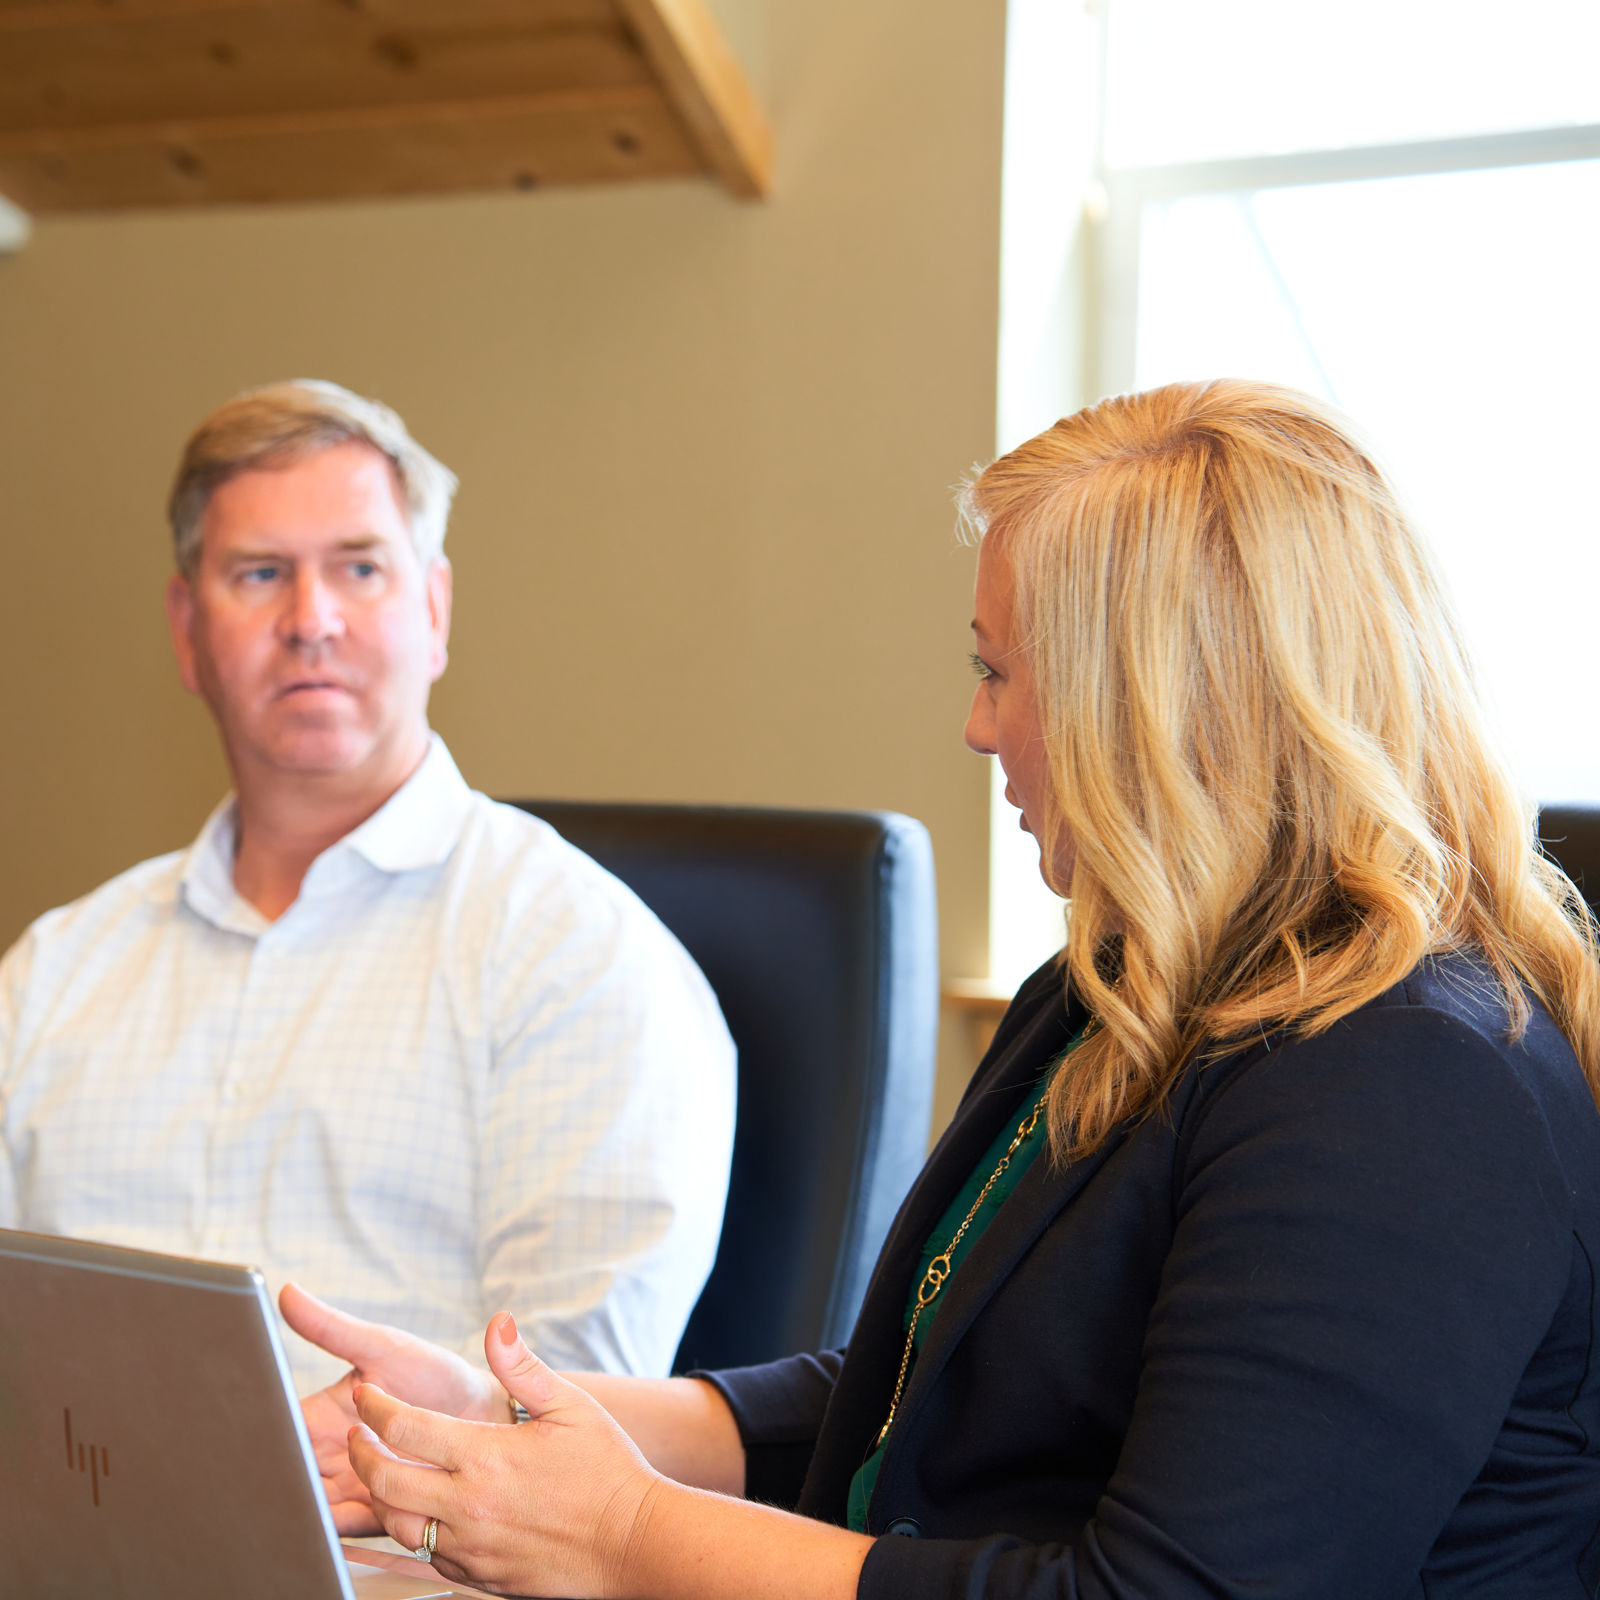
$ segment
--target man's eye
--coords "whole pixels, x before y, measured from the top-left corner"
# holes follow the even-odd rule
[[[365,579],[378,575],[379,569],[375,562],[364,560],[350,562],[349,569],[351,576],[360,579]]]
[[[972,668],[980,679],[987,680],[994,676],[993,669],[975,652],[969,652],[969,658]]]
[[[240,570],[240,581],[249,586],[259,586],[273,581],[280,575],[281,569],[274,564],[259,564]]]

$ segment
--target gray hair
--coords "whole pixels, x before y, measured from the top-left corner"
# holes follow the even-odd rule
[[[459,480],[411,437],[400,417],[390,407],[323,380],[300,379],[248,390],[222,405],[201,423],[186,443],[168,501],[176,567],[181,574],[192,578],[200,557],[200,526],[213,492],[231,478],[247,470],[287,466],[321,450],[346,442],[366,443],[386,458],[395,474],[415,551],[424,567],[441,557],[450,506]]]

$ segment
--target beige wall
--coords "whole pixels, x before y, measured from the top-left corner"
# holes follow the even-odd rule
[[[767,204],[736,204],[709,184],[325,207],[40,221],[31,247],[0,265],[0,530],[9,578],[0,594],[5,782],[0,802],[0,940],[40,911],[191,835],[226,782],[207,721],[173,680],[158,603],[167,566],[160,506],[177,447],[198,416],[239,387],[294,374],[326,375],[390,401],[464,481],[449,544],[458,577],[454,658],[433,713],[470,781],[492,793],[897,808],[927,821],[938,849],[946,973],[981,973],[985,956],[986,776],[961,745],[971,558],[953,542],[949,488],[994,439],[1003,0],[773,0],[760,26],[761,79],[779,138],[778,190]]]

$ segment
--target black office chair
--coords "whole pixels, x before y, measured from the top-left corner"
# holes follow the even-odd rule
[[[888,1225],[925,1155],[932,1099],[938,1000],[936,904],[931,844],[924,826],[902,815],[529,800],[511,802],[545,820],[631,887],[678,937],[711,981],[738,1049],[738,1108],[728,1205],[716,1262],[679,1347],[675,1371],[742,1365],[840,1345],[847,1340]]]
[[[1541,807],[1538,818],[1538,835],[1545,851],[1570,877],[1592,909],[1600,917],[1600,807],[1566,806]]]

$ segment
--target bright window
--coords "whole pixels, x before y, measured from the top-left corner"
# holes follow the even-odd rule
[[[1600,426],[1600,82],[1600,7],[1591,0],[1523,0],[1516,8],[1459,0],[1351,0],[1335,10],[1264,0],[1104,0],[1102,155],[1083,236],[1083,334],[1073,402],[1186,377],[1239,376],[1283,382],[1323,396],[1349,413],[1379,451],[1433,542],[1471,642],[1505,749],[1527,794],[1541,800],[1600,800],[1600,696],[1596,696],[1592,615],[1600,592],[1600,503],[1590,485]],[[995,816],[992,977],[1006,985],[1025,973],[1059,930],[999,839],[1015,819],[1001,801]],[[1002,449],[1048,421],[1014,401],[1010,418],[1002,401]],[[1011,113],[1008,139],[1026,126]]]
[[[1107,165],[1117,169],[1585,124],[1600,121],[1600,7],[1591,0],[1346,0],[1335,6],[1282,0],[1107,0],[1105,147]]]

